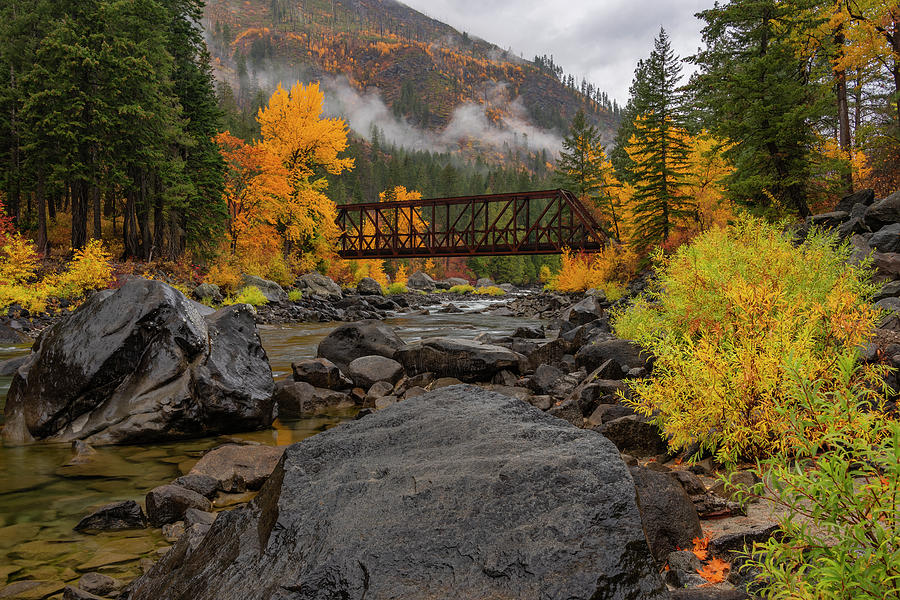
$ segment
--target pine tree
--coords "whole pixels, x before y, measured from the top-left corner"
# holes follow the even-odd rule
[[[636,94],[631,100],[635,116],[631,125],[634,131],[627,147],[632,163],[628,171],[634,186],[631,210],[633,217],[633,245],[642,252],[654,244],[665,242],[679,221],[692,215],[690,201],[682,192],[686,172],[689,148],[686,143],[680,92],[678,88],[681,68],[680,60],[673,52],[667,35],[662,28],[654,43],[654,48],[646,63],[639,65],[635,79],[640,85],[633,86]]]
[[[823,98],[809,81],[808,67],[798,56],[792,41],[792,17],[796,7],[776,0],[731,0],[725,4],[702,12],[698,15],[705,23],[703,37],[706,48],[690,59],[703,69],[692,83],[711,132],[735,143],[725,154],[736,166],[728,181],[730,193],[734,200],[762,210],[791,210],[803,216],[811,214],[807,202],[807,187],[810,177],[810,155],[815,139],[813,124],[824,112]]]

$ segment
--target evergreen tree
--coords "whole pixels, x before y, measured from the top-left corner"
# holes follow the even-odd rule
[[[735,200],[760,209],[789,209],[803,216],[811,214],[807,204],[807,186],[810,176],[810,156],[815,136],[813,124],[823,112],[822,98],[810,84],[807,65],[797,56],[792,40],[792,16],[796,7],[776,0],[731,0],[723,5],[702,12],[698,15],[706,24],[702,32],[706,48],[690,59],[703,69],[692,83],[707,119],[705,124],[714,134],[735,142],[726,154],[736,167],[728,182],[730,193]]]
[[[602,150],[599,130],[593,125],[588,123],[583,111],[579,109],[574,118],[567,134],[563,139],[562,146],[557,163],[557,171],[555,179],[561,186],[575,193],[579,198],[594,200],[599,196],[600,175],[601,163],[600,158]]]
[[[635,113],[632,125],[634,132],[626,148],[633,161],[627,170],[634,187],[631,211],[633,215],[635,233],[632,242],[640,250],[645,250],[652,245],[666,241],[678,221],[692,214],[690,202],[682,192],[687,164],[688,149],[685,139],[681,98],[678,86],[681,68],[680,59],[673,53],[667,34],[661,29],[648,60],[640,66],[635,78],[639,83],[634,89],[637,95],[632,98],[632,106]]]

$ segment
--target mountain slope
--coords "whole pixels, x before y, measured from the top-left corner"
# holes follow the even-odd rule
[[[610,140],[617,121],[613,110],[593,87],[576,89],[572,77],[564,84],[559,78],[562,72],[549,61],[525,61],[488,42],[470,36],[394,0],[209,0],[205,15],[209,42],[218,77],[241,89],[238,95],[249,96],[244,88],[272,88],[278,80],[322,80],[326,87],[345,77],[350,89],[362,98],[375,93],[397,119],[420,130],[441,136],[443,142],[464,146],[474,144],[481,147],[513,142],[548,147],[558,140],[573,115],[582,108]]]

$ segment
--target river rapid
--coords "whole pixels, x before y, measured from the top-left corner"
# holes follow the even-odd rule
[[[69,444],[38,444],[21,447],[0,447],[0,586],[24,579],[71,582],[87,571],[98,571],[127,581],[141,574],[141,560],[154,560],[171,545],[154,529],[86,535],[72,531],[76,523],[93,509],[116,500],[135,500],[142,504],[146,492],[187,472],[206,451],[233,438],[273,445],[289,445],[354,417],[356,410],[342,410],[311,418],[286,422],[278,421],[268,430],[178,442],[138,446],[98,446],[96,459],[82,465],[66,465],[73,455]],[[485,310],[507,299],[473,299],[454,302],[464,313],[399,315],[386,320],[406,342],[436,336],[472,338],[481,333],[509,335],[519,326],[539,323],[535,320],[495,316]],[[279,326],[260,326],[260,334],[276,380],[290,376],[291,362],[315,356],[318,342],[341,323],[303,323]],[[0,361],[29,352],[28,347],[0,348]],[[217,504],[218,509],[248,501],[247,495],[234,495]],[[11,379],[0,377],[0,419]]]

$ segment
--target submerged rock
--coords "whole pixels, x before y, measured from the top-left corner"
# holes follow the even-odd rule
[[[518,373],[526,357],[504,347],[480,343],[465,339],[440,337],[427,339],[407,345],[397,351],[395,357],[410,374],[430,372],[439,377],[455,377],[463,381],[473,382],[480,381],[490,381],[499,371],[508,370]]]
[[[631,477],[614,446],[600,435],[574,428],[518,400],[464,385],[408,399],[290,446],[269,481],[247,509],[221,513],[206,536],[194,548],[183,538],[145,575],[133,583],[127,596],[131,600],[245,600],[343,598],[347,600],[444,598],[661,600],[668,597],[657,573],[642,530]]]
[[[201,494],[177,485],[167,484],[155,488],[148,492],[145,499],[148,520],[156,527],[182,520],[187,509],[197,509],[203,511],[210,511],[212,506],[209,500]]]
[[[72,314],[43,332],[27,362],[19,368],[11,384],[5,409],[4,442],[19,444],[41,439],[57,441],[84,440],[93,444],[142,443],[269,427],[272,421],[272,375],[250,308],[244,305],[229,306],[204,317],[183,294],[161,282],[133,278],[120,289],[96,293]]]
[[[89,515],[81,519],[74,529],[81,532],[139,529],[147,527],[147,520],[140,506],[134,500],[127,500],[108,504],[96,510]]]

